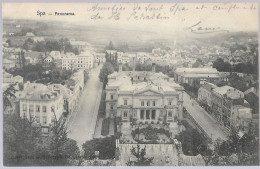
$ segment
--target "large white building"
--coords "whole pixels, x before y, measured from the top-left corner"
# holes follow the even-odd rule
[[[19,97],[20,103],[20,117],[25,118],[36,123],[40,124],[44,133],[46,133],[49,131],[49,127],[54,119],[55,119],[55,115],[58,120],[59,120],[62,115],[63,111],[63,99],[62,95],[56,92],[51,90],[46,86],[42,84],[34,83],[24,84],[24,90]]]
[[[74,53],[67,53],[63,55],[62,54],[61,63],[62,69],[69,70],[73,70],[77,68],[77,63],[78,59]]]
[[[134,118],[138,121],[149,122],[147,123],[162,121],[168,122],[172,122],[182,118],[183,96],[183,88],[179,85],[170,80],[169,77],[161,73],[155,73],[155,66],[153,63],[153,71],[150,72],[146,71],[142,72],[132,71],[122,71],[122,63],[119,66],[119,72],[115,72],[108,76],[108,82],[106,88],[106,116],[111,118],[116,117],[121,117],[123,121],[131,121],[132,118]]]
[[[90,51],[85,51],[85,52],[80,54],[80,55],[77,56],[77,67],[80,69],[92,69],[94,65],[94,53]]]

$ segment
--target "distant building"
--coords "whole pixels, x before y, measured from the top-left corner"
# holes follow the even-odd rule
[[[140,64],[144,64],[149,58],[148,53],[142,52],[137,52],[137,60],[138,60]]]
[[[94,59],[96,63],[105,63],[106,61],[106,56],[105,58],[106,54],[104,53],[95,53],[94,55],[95,59]]]
[[[30,37],[34,37],[35,35],[31,32],[27,32],[25,36]]]
[[[22,84],[23,82],[23,77],[19,76],[20,75],[14,76],[13,75],[8,73],[4,71],[3,72],[3,83],[13,84],[18,83]]]
[[[73,70],[77,68],[77,63],[78,59],[74,53],[65,53],[67,54],[63,54],[61,60],[61,68],[64,70]]]
[[[61,52],[59,51],[52,51],[49,53],[49,57],[50,55],[53,59],[55,61],[59,59],[61,59],[62,55],[61,57]]]
[[[53,57],[49,56],[48,56],[44,59],[44,63],[47,64],[48,64],[54,61]]]
[[[82,41],[77,41],[73,39],[71,39],[70,41],[70,45],[71,44],[73,48],[77,48],[78,49],[80,53],[85,51],[85,48],[86,50],[89,45],[90,47],[90,44],[86,42]]]
[[[10,69],[15,67],[16,66],[15,61],[7,59],[3,59],[3,63],[1,64],[3,64],[3,68],[6,69]]]
[[[191,85],[193,85],[194,81],[197,80],[201,83],[206,82],[204,81],[211,82],[212,82],[216,80],[220,79],[219,72],[214,68],[177,68],[174,72],[174,78],[176,82],[183,83]]]
[[[45,41],[44,37],[36,36],[38,37],[33,37],[32,39],[36,42],[40,42]]]
[[[42,129],[42,132],[47,133],[49,132],[49,128],[56,116],[57,120],[59,120],[63,113],[63,99],[62,95],[49,89],[48,88],[48,87],[42,84],[34,83],[29,83],[24,86],[24,89],[22,93],[19,98],[20,102],[20,117],[24,118],[24,117],[33,122],[41,125]]]
[[[86,52],[79,54],[81,55],[77,55],[77,68],[82,69],[92,69],[94,65],[94,53],[90,51],[84,51]]]

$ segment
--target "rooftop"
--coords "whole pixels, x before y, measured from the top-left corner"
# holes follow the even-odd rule
[[[218,74],[218,73],[217,69],[213,68],[177,68],[175,71],[175,73],[180,74],[186,73],[199,74],[203,73],[204,74],[209,74],[214,73]]]
[[[22,92],[20,98],[22,100],[52,100],[57,98],[58,97],[59,97],[57,93],[52,91],[45,85],[38,83],[29,83]]]

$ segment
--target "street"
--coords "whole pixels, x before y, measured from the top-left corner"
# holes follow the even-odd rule
[[[93,139],[92,138],[95,130],[96,121],[98,113],[99,104],[101,96],[102,89],[102,85],[98,77],[102,65],[99,66],[93,69],[89,76],[89,78],[81,96],[77,107],[76,111],[74,111],[70,120],[68,123],[68,137],[77,141],[79,147],[80,149],[82,145],[85,141]]]
[[[184,102],[183,104],[187,111],[207,134],[211,139],[212,137],[212,141],[214,141],[219,138],[225,140],[226,140],[227,136],[227,135],[219,125],[216,120],[212,117],[201,107],[198,104],[195,100],[191,99],[189,95],[185,92],[184,92],[183,96]]]

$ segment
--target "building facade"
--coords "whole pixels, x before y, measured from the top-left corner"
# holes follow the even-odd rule
[[[77,68],[80,69],[92,69],[94,65],[94,54],[90,51],[84,51],[86,52],[79,54],[81,55],[77,55]]]
[[[116,72],[108,76],[108,83],[106,87],[106,117],[121,117],[122,121],[130,121],[133,119],[149,123],[160,121],[172,122],[182,118],[183,100],[183,88],[172,81],[170,84],[168,76],[161,73],[149,72],[126,71],[122,72],[122,65],[120,64],[119,68],[119,72]]]
[[[95,62],[98,63],[105,63],[106,61],[106,56],[105,58],[106,54],[104,53],[95,53]]]
[[[62,69],[67,70],[73,70],[77,68],[77,60],[78,60],[74,53],[66,53],[63,57],[62,55],[61,62]]]
[[[20,104],[20,117],[25,118],[36,123],[40,124],[44,133],[47,133],[52,122],[55,118],[55,115],[57,120],[59,120],[63,113],[63,99],[62,95],[58,94],[58,93],[51,90],[46,86],[42,84],[32,83],[25,85],[25,86],[24,90],[19,98]]]
[[[199,102],[203,104],[203,105],[207,107],[205,108],[209,111],[211,111],[212,103],[211,97],[212,98],[211,94],[213,89],[217,88],[217,86],[211,83],[207,82],[205,82],[198,90],[198,98]]]
[[[252,118],[252,110],[253,109],[249,108],[249,104],[245,101],[244,97],[244,93],[232,87],[228,86],[221,86],[223,87],[218,87],[212,90],[212,95],[211,93],[212,99],[212,110],[213,114],[217,119],[220,122],[228,129],[231,129],[232,127],[237,129],[241,129],[243,127],[238,127],[241,126],[242,121],[248,121],[248,119]]]
[[[191,86],[193,85],[196,80],[202,83],[206,81],[209,82],[213,82],[220,79],[219,72],[214,68],[177,68],[174,72],[174,78],[176,82],[187,84]]]

